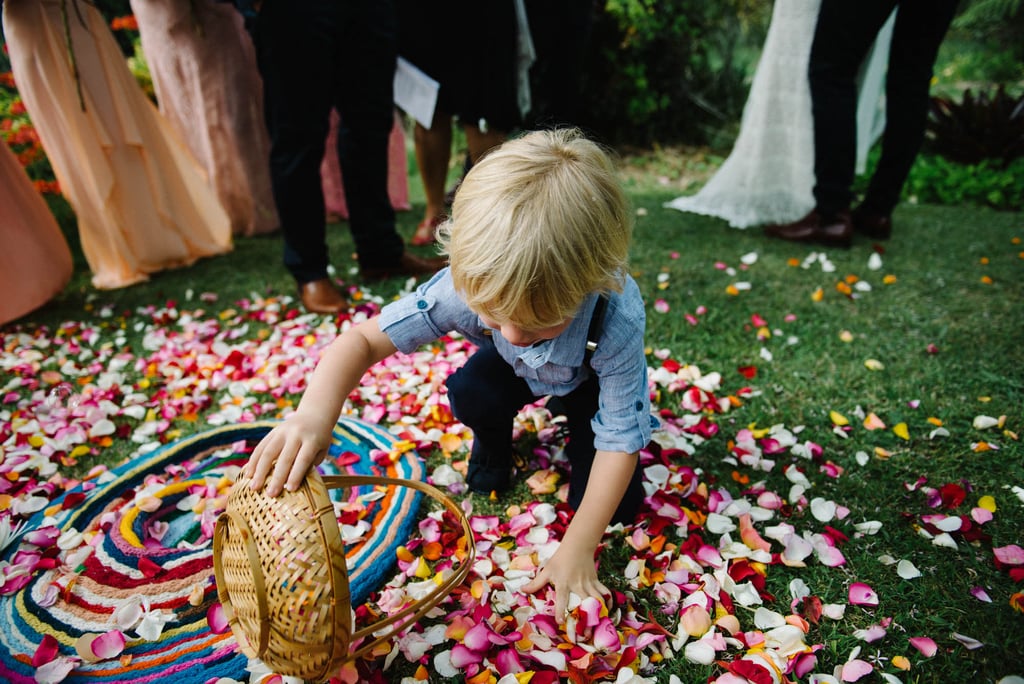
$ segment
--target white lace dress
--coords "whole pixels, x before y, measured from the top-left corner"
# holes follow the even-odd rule
[[[737,228],[794,221],[813,209],[814,161],[813,125],[807,69],[820,0],[776,0],[772,18],[741,120],[741,128],[732,151],[721,167],[696,195],[676,198],[664,206],[682,211],[718,217]],[[862,69],[857,120],[858,172],[863,170],[868,151],[884,127],[882,100],[885,68],[894,15],[882,30]]]

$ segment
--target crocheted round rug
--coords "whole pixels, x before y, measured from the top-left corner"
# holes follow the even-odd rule
[[[51,569],[38,571],[25,587],[0,599],[0,682],[35,684],[32,656],[47,633],[57,638],[61,655],[77,657],[75,642],[84,634],[101,634],[121,628],[127,644],[120,657],[93,663],[81,662],[64,682],[166,682],[203,684],[221,677],[246,680],[247,658],[240,652],[230,630],[214,633],[207,621],[208,610],[217,602],[211,541],[215,519],[223,509],[228,489],[256,443],[275,423],[261,422],[221,427],[176,441],[111,471],[107,476],[83,483],[31,518],[24,534],[53,525],[59,529],[64,549],[77,538],[84,557],[75,568],[56,561]],[[415,525],[422,493],[403,487],[331,490],[346,531],[346,555],[353,608],[361,604],[394,567],[397,547],[408,539]],[[423,480],[425,472],[416,452],[396,449],[396,437],[382,428],[344,417],[336,426],[329,455],[319,470],[324,474],[350,473]],[[148,630],[139,624],[119,627],[128,607],[141,608]],[[0,560],[9,560],[20,544],[14,543]]]

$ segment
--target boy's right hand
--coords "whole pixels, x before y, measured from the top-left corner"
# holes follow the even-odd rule
[[[323,460],[330,444],[332,424],[325,427],[322,421],[314,416],[304,414],[300,411],[292,415],[266,435],[257,446],[242,470],[242,474],[251,478],[250,487],[258,491],[266,483],[266,495],[273,497],[281,493],[283,489],[294,491],[301,485],[308,472]]]

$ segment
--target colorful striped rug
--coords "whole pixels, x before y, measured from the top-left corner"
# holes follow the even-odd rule
[[[91,682],[202,684],[223,677],[247,681],[246,658],[239,652],[230,630],[215,635],[207,624],[207,611],[217,600],[210,541],[216,516],[223,508],[227,488],[251,450],[274,425],[272,421],[216,428],[172,443],[111,471],[110,477],[74,488],[30,520],[27,532],[53,523],[64,533],[74,530],[92,539],[94,550],[77,568],[59,567],[37,573],[21,591],[0,598],[0,682],[34,684],[32,656],[46,633],[57,637],[61,655],[75,656],[75,642],[82,634],[101,634],[118,628],[114,615],[125,603],[141,600],[167,620],[158,639],[151,641],[138,636],[132,628],[124,630],[127,645],[120,659],[80,664],[64,682]],[[368,521],[372,525],[362,538],[346,547],[353,607],[363,603],[393,569],[396,548],[407,540],[416,525],[421,493],[406,487],[392,487],[383,492],[367,488],[331,491],[346,515]],[[320,472],[381,475],[422,480],[425,470],[414,450],[395,456],[395,437],[382,428],[351,419],[341,419],[334,432],[332,448]],[[5,561],[17,551],[18,542],[4,551]],[[373,458],[380,451],[392,453],[392,458]]]

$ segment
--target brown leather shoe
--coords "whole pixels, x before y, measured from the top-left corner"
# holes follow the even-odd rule
[[[892,231],[892,222],[891,215],[874,213],[866,210],[862,207],[859,207],[852,212],[852,220],[855,231],[873,239],[883,240],[887,240],[891,237]]]
[[[789,224],[771,225],[765,227],[765,234],[771,237],[798,242],[812,242],[841,247],[848,247],[852,244],[853,230],[852,220],[849,212],[839,212],[832,220],[823,220],[816,210],[812,210],[809,214],[798,220]]]
[[[300,295],[303,306],[309,313],[335,314],[345,310],[348,306],[347,300],[335,285],[329,277],[300,284]]]
[[[377,266],[363,266],[360,270],[363,281],[375,281],[395,277],[401,277],[427,275],[431,275],[447,265],[447,259],[442,257],[426,258],[405,252],[396,264]]]

